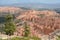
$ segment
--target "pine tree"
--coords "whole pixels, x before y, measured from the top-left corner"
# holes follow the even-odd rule
[[[27,22],[23,23],[25,24],[24,27],[25,31],[24,32],[24,37],[28,37],[30,33],[30,29],[28,25],[27,26]]]
[[[4,30],[7,35],[13,35],[16,28],[13,18],[14,17],[10,14],[9,14],[5,17],[5,21],[6,21],[4,25],[5,25],[5,26]]]

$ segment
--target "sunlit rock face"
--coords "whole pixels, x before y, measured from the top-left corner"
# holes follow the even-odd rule
[[[39,11],[33,10],[29,10],[25,12],[23,12],[25,13],[15,18],[22,20],[23,21],[27,21],[28,26],[29,25],[31,33],[31,35],[34,35],[39,37],[43,35],[51,35],[49,34],[55,31],[55,30],[60,29],[60,23],[59,19],[60,21],[59,14],[54,11],[47,11],[49,10],[43,11]]]
[[[13,12],[21,10],[20,8],[14,7],[0,7],[0,12]]]
[[[0,7],[0,16],[4,16],[8,14],[15,14],[13,15],[18,16],[23,10],[21,8],[15,7]]]

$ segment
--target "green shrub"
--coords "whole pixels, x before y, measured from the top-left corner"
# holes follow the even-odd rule
[[[60,40],[60,36],[58,36],[57,40]]]
[[[15,37],[8,40],[31,40],[29,39],[36,40],[42,40],[40,38],[36,37],[21,37],[23,38],[19,37]]]

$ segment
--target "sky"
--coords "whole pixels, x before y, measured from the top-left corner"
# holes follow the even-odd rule
[[[60,0],[0,0],[0,5],[10,4],[19,3],[42,3],[53,4],[60,4]]]

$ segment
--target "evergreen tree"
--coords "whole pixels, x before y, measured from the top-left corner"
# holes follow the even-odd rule
[[[14,17],[10,14],[9,14],[5,17],[5,21],[6,21],[4,25],[5,25],[5,26],[4,30],[7,35],[13,35],[16,28],[13,18]]]
[[[24,36],[27,37],[29,36],[30,32],[29,25],[28,27],[27,22],[23,23],[25,24],[24,27],[25,31],[24,32]]]

